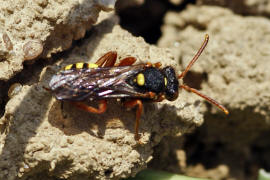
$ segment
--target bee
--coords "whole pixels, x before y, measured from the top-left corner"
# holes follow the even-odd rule
[[[136,112],[135,135],[135,139],[139,141],[139,128],[140,118],[142,113],[144,101],[159,102],[165,99],[172,101],[176,100],[178,96],[180,88],[195,93],[221,109],[225,114],[229,113],[227,109],[215,100],[184,84],[179,85],[179,79],[183,79],[189,70],[204,50],[209,40],[209,36],[207,34],[203,43],[198,51],[184,71],[179,75],[177,75],[173,67],[169,66],[162,68],[160,61],[154,64],[148,63],[150,62],[134,65],[136,58],[132,57],[126,57],[116,64],[117,52],[112,51],[108,52],[97,60],[95,64],[89,63],[79,63],[67,65],[64,69],[52,77],[49,83],[50,91],[53,93],[57,100],[64,101],[68,101],[75,106],[86,111],[93,113],[100,114],[105,112],[107,108],[107,99],[119,99],[123,100],[123,105],[128,108],[132,108],[137,107]],[[93,100],[98,101],[98,108],[93,107],[88,105],[87,102]]]

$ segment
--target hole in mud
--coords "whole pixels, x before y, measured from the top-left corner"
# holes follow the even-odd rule
[[[179,173],[191,176],[212,178],[219,179],[231,179],[248,180],[257,179],[258,170],[262,168],[269,172],[270,170],[270,154],[269,150],[270,146],[270,141],[265,137],[270,137],[270,133],[268,129],[265,125],[260,114],[252,114],[250,111],[244,112],[237,111],[231,112],[233,119],[229,119],[222,114],[216,115],[209,113],[205,115],[205,121],[203,125],[190,134],[185,135],[182,137],[164,137],[160,144],[155,147],[152,162],[148,165],[152,168],[175,173]],[[252,124],[255,119],[257,124]],[[247,119],[245,114],[249,114]],[[178,152],[184,152],[182,155]],[[244,119],[240,121],[236,119]]]
[[[46,64],[49,64],[49,61],[44,61],[44,59],[39,59],[33,64],[24,64],[24,67],[22,71],[7,81],[0,81],[0,117],[4,115],[5,110],[5,106],[9,99],[8,95],[8,91],[11,85],[15,83],[19,83],[23,85],[29,85],[39,81],[39,74],[43,67],[45,67]]]
[[[145,0],[145,2],[142,6],[132,7],[126,8],[122,10],[117,10],[117,13],[120,17],[120,23],[121,27],[127,30],[136,36],[142,36],[145,40],[147,42],[151,44],[156,44],[158,40],[161,36],[161,28],[165,14],[169,11],[174,11],[179,12],[185,8],[188,4],[195,4],[195,0],[188,0],[182,1],[184,2],[179,5],[174,5],[169,2],[170,1],[158,0]]]
[[[189,71],[184,78],[184,83],[189,86],[193,88],[198,89],[198,90],[202,88],[201,85],[204,82],[202,81],[206,81],[208,80],[208,76],[207,73],[203,72],[205,73],[198,73]]]
[[[105,176],[109,177],[113,171],[114,170],[109,169],[104,172]]]
[[[204,167],[208,169],[214,168],[220,164],[219,158],[220,154],[219,153],[221,149],[224,149],[224,144],[218,141],[219,140],[214,140],[213,142],[209,143],[204,142],[204,140],[199,138],[197,137],[200,137],[200,133],[197,131],[194,133],[190,134],[186,136],[186,142],[184,143],[183,150],[184,148],[187,156],[187,164],[190,165],[195,165],[198,163],[203,163]],[[208,140],[206,139],[205,139],[206,142]]]
[[[4,81],[0,80],[0,117],[4,116],[5,110],[5,106],[9,99],[8,95],[8,91],[11,85],[15,83],[19,83],[23,85],[31,85],[35,83],[39,82],[40,74],[40,73],[44,67],[54,64],[56,61],[60,60],[60,57],[63,58],[67,57],[68,55],[72,50],[75,46],[72,46],[68,51],[64,51],[56,54],[52,54],[52,56],[50,59],[46,59],[40,58],[28,64],[26,63],[23,64],[24,67],[23,67],[22,71],[13,76],[12,78],[7,81]]]

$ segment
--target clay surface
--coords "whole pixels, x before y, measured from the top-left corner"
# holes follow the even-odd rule
[[[205,4],[206,5],[217,5],[221,6],[226,7],[233,10],[234,12],[239,13],[246,15],[248,14],[257,15],[261,15],[269,17],[270,15],[270,2],[266,0],[267,1],[257,0],[232,0],[234,1],[226,0],[198,0],[195,2],[199,5]]]
[[[270,38],[269,34],[270,30],[270,24],[267,19],[258,17],[248,17],[244,18],[234,14],[228,10],[222,8],[205,6],[201,7],[190,6],[188,9],[179,14],[175,13],[170,13],[165,17],[166,23],[163,28],[163,32],[164,36],[159,40],[159,46],[164,47],[169,47],[174,53],[185,67],[196,50],[201,44],[198,40],[203,41],[205,33],[210,34],[210,41],[206,49],[203,54],[193,67],[192,71],[203,76],[203,72],[207,74],[207,83],[202,82],[201,86],[204,92],[215,99],[219,99],[224,104],[231,110],[231,117],[234,117],[234,112],[239,114],[239,110],[243,111],[248,110],[251,116],[245,118],[246,123],[249,119],[255,123],[269,124],[270,111],[269,109],[270,101],[268,81],[270,74],[267,68],[270,64],[269,59],[270,57],[268,45]],[[251,114],[257,115],[264,118],[254,119]],[[267,127],[260,126],[262,129]],[[257,131],[259,127],[256,126]]]
[[[84,37],[86,31],[96,22],[98,15],[101,10],[112,10],[116,1],[112,0],[101,1],[85,0],[74,0],[56,1],[41,0],[31,1],[23,0],[15,3],[12,1],[5,1],[1,2],[0,11],[0,69],[0,80],[7,80],[23,69],[22,65],[24,61],[34,60],[38,57],[48,58],[53,53],[57,53],[70,48],[73,40],[77,40]]]
[[[170,0],[171,3],[175,5],[179,5],[184,2],[183,1],[183,0]]]
[[[114,16],[106,17],[90,31],[87,38],[82,41],[69,53],[63,58],[57,59],[55,63],[43,69],[37,82],[29,85],[23,85],[18,93],[11,97],[5,108],[5,113],[0,122],[1,126],[0,167],[1,172],[0,179],[32,178],[45,177],[91,179],[115,179],[124,178],[135,174],[146,167],[147,163],[152,159],[152,148],[166,135],[181,135],[202,124],[203,120],[200,108],[200,103],[194,101],[194,97],[189,97],[189,93],[184,92],[180,94],[178,100],[171,102],[165,101],[157,104],[145,103],[144,110],[141,120],[140,131],[142,144],[138,144],[134,139],[135,110],[128,111],[117,101],[109,101],[107,113],[96,115],[79,110],[67,102],[61,107],[61,103],[54,98],[51,93],[45,90],[43,86],[48,87],[48,83],[51,77],[66,65],[77,62],[94,62],[107,51],[118,51],[118,60],[128,56],[133,56],[137,58],[137,63],[144,62],[161,62],[165,65],[172,65],[177,68],[177,63],[168,49],[148,45],[141,37],[134,37],[118,25],[118,19]]]
[[[144,0],[118,0],[116,4],[116,9],[118,9],[118,10],[130,7],[139,6],[143,4],[144,2]]]
[[[118,1],[118,16],[99,12],[113,9],[114,1],[83,1],[40,1],[13,3],[6,1],[1,4],[0,23],[0,67],[0,103],[1,107],[0,132],[0,179],[117,179],[133,176],[145,167],[193,176],[219,180],[256,180],[260,168],[270,171],[270,138],[270,111],[269,60],[270,26],[269,19],[268,2],[255,0],[222,1],[200,0],[195,1],[167,0],[144,0]],[[67,102],[62,104],[53,97],[51,93],[45,90],[52,76],[68,64],[78,62],[94,62],[107,51],[118,51],[118,61],[128,56],[137,57],[137,63],[161,61],[164,66],[171,65],[179,72],[185,68],[204,40],[205,34],[209,34],[210,40],[202,55],[185,78],[184,82],[216,100],[229,109],[230,113],[227,117],[217,108],[207,103],[201,103],[202,99],[196,95],[181,91],[177,100],[173,102],[164,101],[160,103],[144,103],[144,109],[139,130],[142,144],[138,144],[134,139],[135,109],[127,110],[120,102],[112,100],[108,102],[108,109],[105,114],[97,115],[79,110]],[[100,21],[93,27],[98,15]],[[98,104],[93,102],[93,107]]]
[[[219,101],[230,110],[230,115],[226,117],[217,114],[218,110],[212,106],[208,106],[205,110],[205,116],[206,122],[192,138],[193,143],[186,140],[186,144],[190,144],[186,152],[188,153],[190,158],[197,148],[197,162],[204,160],[206,167],[218,167],[217,161],[224,163],[232,169],[226,170],[225,177],[215,178],[220,179],[231,176],[238,177],[237,179],[254,179],[254,174],[251,176],[246,176],[245,171],[252,171],[256,172],[257,164],[260,159],[266,157],[269,140],[264,138],[268,134],[270,127],[270,90],[269,82],[270,74],[268,68],[270,64],[269,44],[270,40],[270,23],[268,19],[261,17],[243,17],[233,13],[229,10],[224,8],[211,6],[189,6],[182,13],[168,12],[165,18],[165,23],[162,29],[163,35],[158,44],[161,47],[169,47],[178,60],[185,67],[195,51],[201,44],[206,33],[211,37],[208,45],[203,53],[192,69],[185,82],[194,87],[201,88],[201,91]],[[209,151],[217,152],[212,161],[204,159],[203,153],[209,153]],[[196,168],[202,171],[201,177],[213,178],[207,172],[203,173],[203,168],[199,165],[193,168],[195,176]],[[260,149],[260,156],[258,153],[253,147]],[[190,166],[185,172],[190,175]],[[267,168],[270,161],[268,157],[264,160],[268,162]],[[203,143],[205,148],[199,146]],[[249,167],[248,162],[252,162]],[[200,155],[201,159],[198,158],[198,154]]]

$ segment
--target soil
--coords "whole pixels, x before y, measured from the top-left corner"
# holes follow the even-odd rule
[[[124,10],[124,17],[120,12],[120,21],[123,17],[122,26],[144,37],[149,43],[158,44],[158,46],[170,48],[179,61],[183,69],[201,44],[204,34],[209,33],[210,41],[205,51],[183,82],[204,92],[213,97],[229,108],[230,115],[226,117],[221,115],[208,104],[204,115],[205,121],[203,125],[190,134],[177,138],[168,137],[163,139],[161,143],[154,149],[154,157],[149,166],[151,168],[184,174],[191,176],[215,179],[257,179],[259,168],[270,172],[269,137],[270,128],[269,119],[269,88],[264,88],[269,86],[269,74],[267,69],[269,62],[268,46],[270,41],[267,35],[270,30],[269,19],[256,16],[264,14],[268,18],[268,6],[259,6],[259,1],[252,4],[242,1],[199,1],[195,2],[185,1],[179,5],[175,5],[162,1],[146,1],[144,6]],[[137,28],[130,28],[140,20],[136,14],[139,10],[148,11],[156,5],[163,8],[157,16],[148,21],[147,26],[141,26]],[[155,31],[141,32],[143,28],[154,27]],[[133,20],[134,16],[137,20],[126,22],[130,19]],[[157,20],[162,20],[161,25]],[[205,3],[209,6],[201,6]],[[227,7],[222,8],[216,5]],[[258,54],[258,49],[262,50]]]
[[[23,0],[12,9],[8,1],[0,5],[0,23],[3,27],[0,31],[0,138],[0,179],[119,179],[134,176],[143,169],[150,168],[183,174],[189,176],[221,180],[256,180],[260,168],[270,172],[270,96],[269,73],[270,61],[270,27],[268,3],[261,3],[260,0],[245,1],[209,0],[118,0],[115,9],[116,14],[101,11],[113,11],[115,2],[111,0],[99,1],[53,1],[39,0],[32,4]],[[227,117],[223,112],[194,94],[181,90],[176,101],[165,101],[158,103],[145,103],[140,127],[141,145],[134,138],[135,109],[129,111],[121,106],[121,102],[109,101],[107,113],[99,115],[91,114],[75,109],[71,104],[58,102],[46,88],[52,76],[68,64],[79,62],[94,62],[105,53],[109,51],[117,51],[118,55],[117,61],[129,56],[136,57],[137,63],[150,62],[161,62],[163,66],[172,65],[179,74],[188,64],[204,40],[205,34],[209,34],[210,40],[205,50],[182,82],[197,89],[218,101],[228,109],[230,113]]]

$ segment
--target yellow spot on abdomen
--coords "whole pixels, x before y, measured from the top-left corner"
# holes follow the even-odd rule
[[[145,79],[143,74],[141,73],[140,72],[137,76],[137,83],[139,86],[143,86],[145,83]]]
[[[167,78],[165,76],[164,80],[165,88],[167,85]]]
[[[92,68],[97,68],[98,66],[98,65],[93,63],[89,63],[77,62],[79,63],[67,65],[64,69],[65,70],[76,69],[78,69],[89,68],[87,69]]]
[[[65,69],[66,70],[70,70],[72,68],[73,64],[72,64],[65,66],[64,70]]]
[[[99,66],[96,64],[92,63],[88,63],[88,68],[97,68]]]
[[[84,64],[83,62],[80,62],[76,63],[76,69],[82,69]]]

